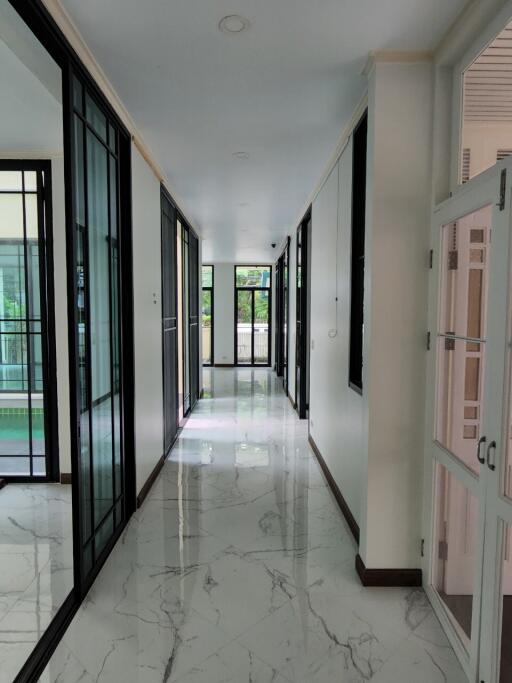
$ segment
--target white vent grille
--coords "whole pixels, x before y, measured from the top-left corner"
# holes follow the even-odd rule
[[[470,178],[470,161],[471,151],[468,147],[463,149],[462,158],[461,181],[464,185]]]

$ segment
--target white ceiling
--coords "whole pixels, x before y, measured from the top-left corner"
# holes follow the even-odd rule
[[[71,0],[61,0],[137,124],[143,136],[202,231],[205,261],[269,261],[277,256],[269,246],[291,232],[299,212],[318,181],[341,133],[365,87],[361,71],[370,49],[432,50],[464,5],[466,0],[235,0]],[[223,35],[216,26],[223,16],[237,13],[251,20],[250,30],[239,35]],[[249,152],[249,160],[234,160],[232,152]]]

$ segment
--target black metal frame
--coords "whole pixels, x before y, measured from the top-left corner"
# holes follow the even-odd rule
[[[215,266],[212,264],[201,264],[201,268],[206,267],[211,267],[212,271],[212,284],[210,287],[206,287],[202,286],[202,291],[210,291],[211,309],[211,334],[210,351],[211,363],[202,363],[204,367],[210,367],[214,366],[214,327],[215,323],[214,306],[214,297],[215,275]]]
[[[296,238],[296,340],[295,367],[295,405],[300,419],[306,419],[308,415],[308,396],[307,387],[309,367],[309,313],[308,299],[310,283],[309,278],[309,245],[311,218],[311,206],[297,229]],[[299,285],[299,261],[301,265],[300,276],[300,288]]]
[[[284,391],[288,394],[288,349],[289,301],[289,257],[290,237],[286,237],[286,244],[276,264],[276,282],[275,286],[276,294],[276,319],[275,342],[275,367],[277,376],[282,378]]]
[[[363,355],[364,283],[365,257],[366,182],[367,134],[368,111],[364,112],[356,126],[353,133],[352,186],[352,218],[351,241],[351,278],[350,301],[349,354],[349,370],[348,383],[351,388],[359,394],[363,394],[363,379],[362,375]]]
[[[73,616],[122,532],[136,505],[134,418],[134,390],[133,301],[131,220],[131,137],[124,125],[110,105],[51,16],[41,0],[8,0],[39,41],[62,69],[63,87],[63,101],[65,202],[67,234],[66,246],[68,283],[68,315],[70,370],[70,395],[74,583],[73,591],[60,608],[16,678],[14,683],[28,683],[38,679]],[[122,429],[124,445],[124,461],[125,499],[122,523],[101,552],[93,569],[87,577],[83,575],[82,560],[79,456],[80,448],[80,431],[79,416],[76,293],[76,240],[74,220],[74,208],[72,124],[73,109],[71,79],[74,72],[117,128],[120,160],[119,165],[118,209],[123,232],[119,257],[121,287],[119,291],[120,299],[121,375],[123,383],[122,402]]]
[[[268,264],[236,264],[234,267],[234,365],[237,367],[272,367],[272,290],[273,266]],[[252,297],[251,306],[252,310],[251,317],[251,324],[253,329],[251,339],[251,363],[239,363],[238,360],[237,328],[238,298],[238,291],[257,291],[268,292],[269,300],[268,325],[268,330],[267,334],[268,340],[268,363],[254,363],[254,294]],[[268,267],[270,270],[269,287],[264,287],[238,286],[236,279],[236,271],[237,267]]]
[[[176,409],[175,420],[176,430],[169,440],[167,439],[166,426],[166,399],[165,384],[163,397],[164,401],[164,420],[163,453],[165,458],[170,451],[179,433],[179,390],[178,375],[179,371],[178,354],[178,291],[177,268],[177,220],[178,212],[172,198],[163,185],[161,185],[161,248],[162,267],[161,271],[162,275],[162,299],[161,303],[162,315],[162,375],[165,383],[166,371],[166,363],[165,334],[170,331],[174,331],[176,336],[174,363],[175,405]],[[173,218],[174,226],[174,263],[172,263],[174,282],[174,310],[175,316],[168,320],[164,315],[165,309],[164,270],[164,265],[163,260],[167,256],[164,251],[164,202],[166,202],[171,206],[174,216],[168,218]]]
[[[37,171],[37,177],[38,231],[39,266],[39,278],[41,341],[44,405],[45,445],[45,458],[46,472],[45,476],[33,476],[32,429],[30,379],[28,392],[29,400],[30,462],[31,475],[27,476],[13,476],[2,474],[3,479],[14,483],[31,482],[58,482],[60,477],[58,429],[57,374],[56,363],[54,273],[53,246],[52,178],[51,162],[47,160],[7,160],[0,160],[0,170],[29,171]],[[29,292],[27,260],[25,243],[25,290]],[[27,306],[25,335],[29,336],[30,324]],[[27,353],[27,365],[30,374],[30,352],[28,344]],[[26,228],[24,227],[24,242],[26,242]],[[41,181],[44,173],[44,187]]]

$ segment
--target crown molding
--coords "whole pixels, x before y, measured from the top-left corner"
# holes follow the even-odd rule
[[[132,142],[153,172],[159,182],[163,184],[176,202],[197,234],[201,239],[201,229],[192,218],[186,203],[181,196],[172,185],[150,148],[144,140],[128,110],[100,65],[97,61],[72,19],[59,0],[43,0],[44,5],[80,59],[131,135]]]
[[[432,62],[435,54],[431,51],[404,51],[382,50],[370,51],[361,75],[367,76],[371,73],[376,63],[419,63]]]

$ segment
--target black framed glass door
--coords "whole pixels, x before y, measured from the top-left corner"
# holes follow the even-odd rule
[[[0,165],[0,477],[14,481],[57,480],[59,475],[57,432],[57,413],[55,347],[49,345],[49,339],[55,339],[53,292],[53,265],[51,223],[51,163],[44,161],[1,160]]]
[[[289,285],[288,281],[289,275],[288,266],[289,248],[290,238],[288,237],[285,247],[276,264],[276,276],[275,280],[276,302],[276,312],[275,317],[276,321],[275,350],[276,363],[275,367],[277,376],[282,378],[284,391],[287,393],[288,389],[288,332],[287,328],[288,322],[288,293]]]
[[[214,363],[214,272],[214,265],[202,265],[202,362],[203,366],[212,366]]]
[[[271,351],[270,347],[271,333],[271,266],[235,266],[235,364],[251,366],[271,366]]]
[[[308,411],[309,332],[308,327],[308,290],[309,286],[308,277],[308,262],[309,258],[308,249],[309,234],[311,226],[311,213],[309,212],[297,229],[296,254],[296,364],[295,401],[300,419],[307,419]]]
[[[164,455],[168,453],[177,435],[179,423],[178,406],[178,351],[177,328],[177,238],[176,209],[162,188],[161,199],[162,239],[162,297],[163,375],[164,427]]]
[[[126,318],[129,290],[125,275],[127,248],[131,243],[131,234],[125,221],[128,217],[120,200],[120,187],[122,180],[122,163],[126,163],[126,149],[117,124],[102,106],[86,83],[74,74],[71,84],[72,103],[73,211],[75,226],[72,257],[74,265],[74,342],[78,370],[76,381],[77,432],[79,453],[78,479],[79,483],[80,550],[81,583],[83,587],[97,568],[126,519],[133,504],[127,472],[125,468],[126,455],[125,428],[130,424],[124,408],[129,404],[126,381],[123,334],[129,334],[130,326],[127,319],[121,328],[121,314]]]
[[[189,361],[190,385],[190,409],[193,409],[199,397],[199,335],[200,331],[199,316],[199,246],[198,239],[191,229],[189,229],[189,262],[188,266],[189,280]]]

